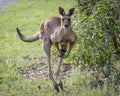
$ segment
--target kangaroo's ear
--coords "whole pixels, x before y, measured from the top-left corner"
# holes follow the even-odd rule
[[[71,10],[70,8],[68,14],[69,16],[73,15],[73,14],[75,10],[75,8],[71,8]]]
[[[62,16],[65,15],[65,12],[63,8],[61,7],[59,7],[59,12]]]

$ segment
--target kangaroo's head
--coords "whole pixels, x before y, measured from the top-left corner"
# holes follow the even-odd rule
[[[68,13],[66,13],[62,7],[59,7],[59,12],[61,15],[61,23],[62,27],[67,28],[71,26],[71,17],[70,19],[71,15],[73,15],[73,14],[75,10],[75,8],[73,8],[69,9]]]

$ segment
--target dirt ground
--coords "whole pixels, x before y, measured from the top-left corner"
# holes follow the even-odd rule
[[[20,67],[19,70],[20,73],[27,79],[31,79],[32,80],[37,79],[41,79],[44,80],[42,79],[48,80],[49,79],[48,76],[48,65],[46,61],[47,61],[47,58],[45,57],[38,57],[30,58],[29,56],[26,56],[22,58],[24,59],[27,64],[28,62],[28,66],[25,68]],[[65,78],[69,77],[72,69],[72,64],[68,63],[63,63],[61,66],[60,74],[61,78]],[[55,63],[53,61],[52,68],[54,74],[57,64],[53,64]]]

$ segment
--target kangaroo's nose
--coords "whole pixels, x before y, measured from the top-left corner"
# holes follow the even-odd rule
[[[66,29],[68,26],[69,25],[65,25]]]

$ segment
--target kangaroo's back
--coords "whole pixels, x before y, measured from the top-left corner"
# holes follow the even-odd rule
[[[49,36],[50,38],[50,36],[56,29],[57,28],[61,26],[61,18],[59,17],[52,17],[48,19],[47,19],[44,21],[42,23],[40,27],[41,38],[42,37],[45,35]]]

